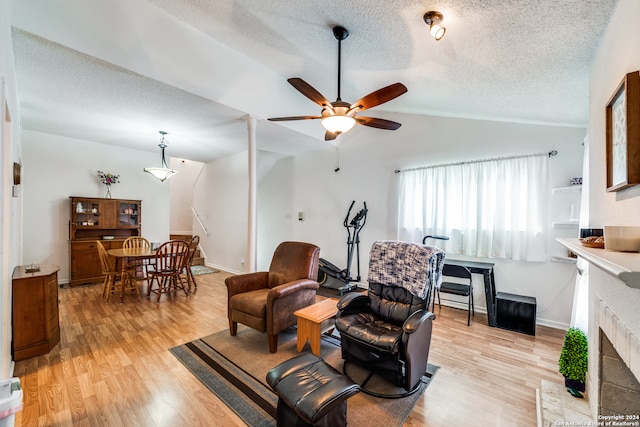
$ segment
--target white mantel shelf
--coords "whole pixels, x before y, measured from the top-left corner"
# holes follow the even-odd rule
[[[640,253],[636,253],[609,251],[602,249],[584,247],[577,238],[558,238],[557,241],[564,246],[580,257],[595,265],[604,271],[620,279],[630,287],[640,289]]]

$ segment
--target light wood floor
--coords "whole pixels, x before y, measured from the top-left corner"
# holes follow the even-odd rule
[[[163,297],[159,303],[127,296],[123,304],[101,300],[101,285],[60,289],[61,341],[49,354],[17,362],[14,375],[20,377],[24,393],[24,408],[16,416],[16,426],[243,426],[243,422],[193,376],[167,349],[227,328],[225,272],[196,276],[200,288],[191,296]],[[564,332],[539,326],[535,337],[488,327],[484,316],[476,315],[470,328],[466,326],[466,311],[444,308],[437,310],[429,362],[442,367],[405,424],[409,426],[536,426],[535,390],[542,379],[563,382],[556,368]]]

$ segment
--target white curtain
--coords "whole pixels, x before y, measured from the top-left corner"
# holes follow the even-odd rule
[[[573,305],[570,326],[581,329],[583,332],[588,333],[589,305],[589,263],[582,258],[578,257],[576,266],[578,274],[576,280]],[[579,224],[580,228],[589,228],[589,161],[589,136],[584,138],[584,152],[583,163],[581,203]]]
[[[548,180],[548,155],[544,154],[434,166],[401,172],[401,177],[398,220],[398,240],[421,242],[424,235],[445,235],[450,237],[450,241],[431,243],[443,247],[449,253],[491,258],[503,258],[515,260],[546,261],[547,255],[549,185]]]

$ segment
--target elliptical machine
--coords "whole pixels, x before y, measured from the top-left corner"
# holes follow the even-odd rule
[[[360,270],[359,234],[365,224],[368,210],[365,201],[363,209],[356,213],[353,218],[349,220],[350,213],[355,203],[355,199],[351,204],[343,222],[343,226],[347,229],[348,236],[347,241],[347,265],[345,269],[341,269],[323,258],[319,258],[318,282],[322,287],[337,290],[340,295],[355,290],[357,286],[351,283],[353,281],[361,281]],[[356,254],[357,268],[357,275],[355,279],[351,277],[351,269],[354,253]]]

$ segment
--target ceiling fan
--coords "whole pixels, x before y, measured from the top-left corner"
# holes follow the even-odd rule
[[[267,120],[274,121],[307,120],[322,119],[322,123],[326,130],[325,141],[334,140],[339,134],[349,131],[356,123],[363,125],[380,129],[395,130],[399,128],[401,124],[393,121],[370,117],[358,117],[357,113],[387,102],[407,92],[407,88],[402,83],[395,83],[377,90],[365,96],[352,104],[342,101],[340,96],[341,80],[341,42],[347,38],[349,34],[348,30],[341,26],[334,26],[333,33],[338,42],[338,71],[337,98],[335,102],[329,102],[326,98],[310,85],[300,78],[291,78],[287,80],[292,86],[309,99],[322,107],[321,116],[298,116],[271,118]]]

